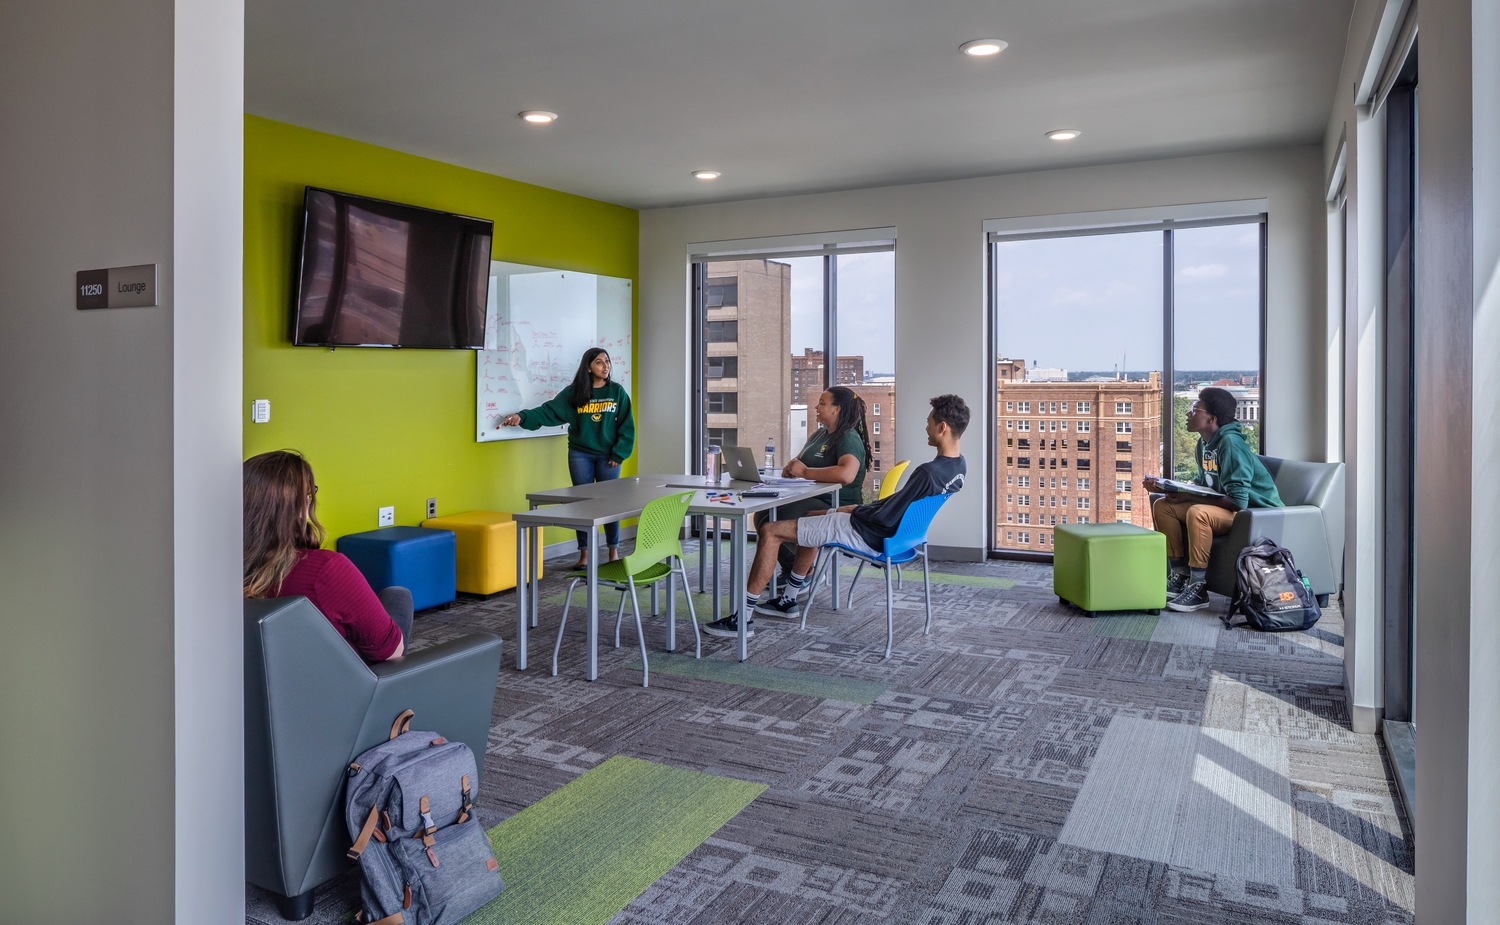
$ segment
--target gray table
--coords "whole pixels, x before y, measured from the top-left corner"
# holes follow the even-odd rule
[[[721,596],[719,592],[719,518],[731,520],[730,600],[743,609],[747,576],[745,554],[748,543],[748,527],[757,512],[828,493],[836,506],[840,486],[826,483],[780,487],[776,498],[743,498],[738,493],[755,483],[734,481],[718,487],[705,486],[702,477],[676,474],[651,474],[528,493],[531,510],[513,515],[517,526],[517,627],[516,668],[527,669],[528,629],[537,625],[539,579],[533,566],[540,558],[540,530],[548,525],[587,531],[589,538],[587,594],[588,613],[586,678],[597,679],[598,597],[598,527],[639,516],[645,505],[654,499],[696,488],[697,492],[688,513],[713,521],[713,551],[714,619],[721,616]],[[699,529],[699,586],[703,591],[707,574],[707,529]],[[750,613],[741,618],[737,654],[741,661],[748,659],[748,642],[744,628]],[[707,501],[707,490],[734,492],[733,503]],[[837,610],[837,570],[833,570],[834,606]],[[674,648],[675,625],[669,632],[668,649]]]

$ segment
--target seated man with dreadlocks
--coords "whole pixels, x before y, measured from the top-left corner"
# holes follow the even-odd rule
[[[796,595],[808,582],[818,549],[833,542],[876,555],[888,538],[894,535],[909,505],[923,498],[956,492],[963,487],[967,464],[960,451],[960,438],[969,423],[970,411],[961,397],[952,394],[932,398],[926,428],[929,445],[937,449],[937,457],[914,470],[904,486],[892,496],[872,504],[845,505],[832,512],[818,511],[798,519],[773,521],[760,525],[755,556],[748,579],[745,611],[792,618],[797,610]],[[759,596],[769,583],[780,547],[794,544],[796,548],[793,569],[784,595],[777,599],[759,603]],[[714,635],[726,636],[738,633],[738,612],[704,629]],[[747,620],[746,635],[753,635],[753,620]]]

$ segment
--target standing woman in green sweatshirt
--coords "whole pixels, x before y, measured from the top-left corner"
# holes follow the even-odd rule
[[[624,388],[610,378],[612,360],[605,349],[594,347],[586,350],[572,384],[544,405],[505,416],[500,425],[533,430],[546,426],[568,426],[568,462],[573,485],[618,479],[622,462],[633,452],[635,430],[629,396]],[[618,523],[609,523],[604,526],[610,561],[618,559]],[[591,542],[588,532],[578,531],[580,556],[575,568],[585,567]]]

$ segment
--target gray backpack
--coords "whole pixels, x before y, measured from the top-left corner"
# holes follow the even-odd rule
[[[1316,600],[1295,564],[1290,551],[1266,538],[1259,538],[1241,551],[1236,562],[1236,588],[1230,607],[1222,619],[1226,629],[1234,627],[1233,618],[1242,613],[1249,628],[1266,632],[1290,632],[1306,630],[1313,626],[1322,614]]]
[[[405,710],[393,723],[389,740],[361,754],[348,768],[346,820],[353,843],[347,856],[358,861],[362,872],[362,908],[354,921],[378,925],[452,925],[499,894],[504,886],[489,842],[473,811],[478,772],[472,751],[462,742],[449,742],[435,732],[409,731],[413,711]]]

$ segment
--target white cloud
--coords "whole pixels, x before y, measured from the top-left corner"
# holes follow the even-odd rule
[[[1183,278],[1195,280],[1212,279],[1226,275],[1228,268],[1222,264],[1214,263],[1182,268],[1178,275]]]

